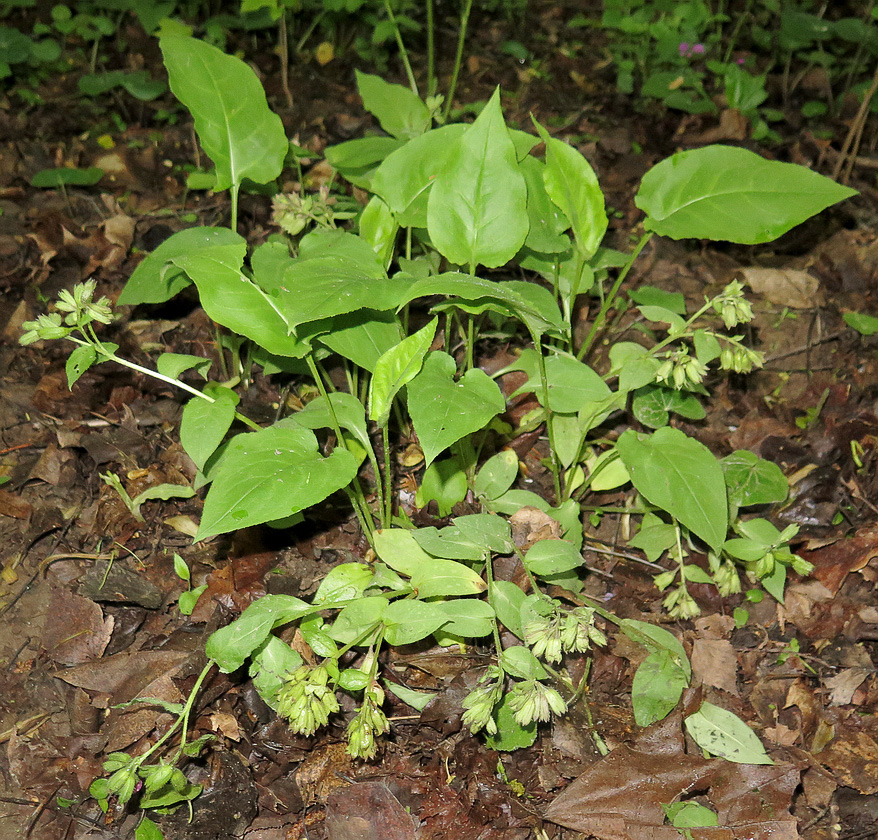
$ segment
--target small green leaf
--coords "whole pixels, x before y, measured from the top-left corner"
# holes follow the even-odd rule
[[[397,393],[418,374],[435,335],[438,319],[434,318],[430,323],[389,350],[379,358],[369,385],[369,418],[382,426],[386,425],[389,418],[392,402]]]
[[[712,827],[718,826],[718,815],[708,808],[695,802],[685,801],[662,806],[668,819],[675,828],[683,828]]]
[[[541,576],[556,574],[581,567],[583,562],[582,556],[573,544],[565,540],[553,539],[545,539],[537,542],[529,549],[524,559],[524,566],[536,575]]]
[[[471,595],[484,592],[487,586],[480,576],[471,568],[453,560],[433,558],[430,565],[418,568],[411,576],[411,584],[421,598]]]
[[[647,726],[666,717],[677,704],[689,681],[688,676],[681,667],[676,656],[669,650],[665,649],[650,654],[640,665],[635,674],[632,686],[632,704],[636,723],[640,726]]]
[[[698,746],[708,752],[736,763],[771,765],[775,763],[770,759],[758,737],[739,717],[724,709],[704,701],[698,711],[685,719],[686,729]]]
[[[222,386],[215,386],[204,391],[215,398],[213,402],[194,396],[183,409],[180,430],[181,443],[186,452],[200,470],[203,470],[207,461],[220,445],[233,422],[239,398],[235,392]]]
[[[493,631],[495,617],[494,612],[490,605],[484,601],[468,598],[457,598],[453,600],[435,602],[435,606],[445,615],[447,622],[442,625],[442,633],[450,633],[463,638],[478,638],[490,635]]]
[[[486,743],[489,748],[501,752],[512,752],[519,749],[525,749],[535,742],[537,734],[537,723],[533,722],[524,727],[515,720],[514,712],[509,705],[509,694],[507,692],[493,711],[498,733],[486,735]]]
[[[542,665],[530,649],[524,646],[514,645],[503,650],[498,657],[498,662],[505,672],[516,678],[528,680],[533,679],[538,680],[545,679],[548,675]]]
[[[82,169],[61,167],[38,171],[31,179],[31,185],[40,188],[59,188],[63,186],[91,186],[97,184],[104,175],[104,171],[97,167]]]
[[[553,201],[570,221],[577,248],[584,260],[590,259],[595,253],[606,231],[608,224],[603,193],[591,165],[578,151],[568,144],[549,136],[544,128],[534,119],[535,125],[546,147],[546,166],[543,176],[547,192]]]
[[[208,657],[216,662],[221,671],[228,673],[239,668],[250,655],[263,644],[273,627],[288,623],[314,611],[313,606],[293,596],[281,595],[266,595],[248,606],[237,620],[214,632],[208,639],[205,652]]]
[[[854,312],[845,312],[842,316],[846,324],[851,327],[864,336],[870,336],[878,333],[878,318],[864,313]]]
[[[408,88],[386,82],[378,76],[355,71],[358,91],[363,100],[364,108],[376,117],[384,130],[395,138],[410,139],[421,135],[429,128],[431,121],[430,111],[420,98]]]
[[[508,630],[519,638],[523,638],[521,618],[521,609],[526,597],[525,593],[513,581],[492,581],[489,588],[489,602],[492,606],[498,619]]]
[[[159,373],[171,379],[178,379],[183,372],[194,368],[205,379],[212,363],[211,359],[187,354],[163,353],[156,358],[156,367]]]
[[[175,553],[173,556],[174,571],[181,580],[188,583],[191,579],[191,573],[189,568],[184,559],[179,554]]]
[[[418,508],[425,508],[431,500],[436,502],[439,517],[449,516],[454,505],[464,500],[468,491],[468,485],[465,471],[461,468],[459,460],[454,456],[447,459],[434,461],[425,471],[415,496],[415,503]]]
[[[637,420],[647,427],[655,429],[668,425],[671,411],[688,419],[702,419],[706,414],[705,409],[695,395],[656,384],[651,384],[637,390],[632,398],[632,410]]]
[[[135,830],[135,840],[165,840],[165,836],[157,824],[144,815]]]
[[[518,474],[519,464],[518,457],[513,449],[504,449],[493,456],[481,467],[475,479],[473,488],[476,495],[491,500],[498,498],[504,494],[513,484]]]
[[[66,365],[66,372],[68,383],[68,388],[72,388],[75,383],[95,362],[97,358],[97,350],[91,345],[80,345],[73,350],[67,360]]]
[[[187,591],[185,591],[179,596],[178,603],[178,607],[182,615],[191,615],[201,595],[208,587],[207,583]]]
[[[419,641],[427,637],[446,623],[448,619],[436,605],[419,600],[399,600],[388,604],[383,616],[385,640],[392,645],[403,645]]]
[[[372,580],[373,573],[369,564],[352,562],[339,564],[330,570],[321,582],[313,598],[313,604],[331,604],[335,602],[352,600],[361,597]]]
[[[719,461],[724,475],[730,501],[734,504],[742,507],[752,505],[779,503],[786,500],[789,490],[788,481],[778,465],[761,458],[747,450],[737,450]]]
[[[405,703],[418,711],[423,711],[432,699],[436,697],[436,693],[416,691],[409,688],[403,685],[385,680],[383,680],[385,688]]]

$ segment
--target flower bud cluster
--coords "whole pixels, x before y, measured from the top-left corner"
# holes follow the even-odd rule
[[[325,663],[317,666],[303,665],[289,675],[277,694],[277,713],[287,719],[290,727],[294,732],[305,735],[310,735],[328,722],[329,715],[339,710],[339,704],[333,689],[329,684],[329,671]]]
[[[536,721],[549,721],[551,714],[562,715],[567,711],[567,705],[557,690],[548,686],[537,680],[532,679],[518,682],[514,685],[509,696],[509,704],[513,711],[515,721],[522,726],[527,726]]]
[[[683,584],[669,592],[665,597],[663,601],[663,605],[671,617],[684,620],[693,619],[702,613],[694,599]]]
[[[479,680],[475,688],[464,698],[462,705],[465,711],[462,717],[462,722],[474,735],[484,728],[488,734],[493,735],[497,733],[497,726],[493,716],[494,707],[501,701],[503,691],[504,673],[500,666],[493,665],[488,667]]]
[[[717,296],[712,303],[714,309],[720,316],[726,328],[730,329],[742,323],[749,323],[754,316],[750,302],[744,297],[743,284],[736,280],[728,284],[721,295]]]
[[[742,592],[741,581],[734,563],[726,559],[712,572],[713,579],[721,595],[725,597]]]
[[[18,341],[22,344],[28,345],[42,339],[53,340],[67,337],[75,328],[84,326],[93,321],[97,321],[106,324],[110,323],[114,318],[108,298],[102,297],[96,301],[92,300],[96,289],[96,280],[89,280],[75,285],[72,292],[65,289],[61,291],[55,305],[56,311],[38,316],[36,320],[23,322],[22,327],[25,331]]]
[[[764,358],[762,353],[740,345],[726,345],[722,350],[720,356],[720,365],[725,370],[731,370],[737,373],[749,373],[755,368],[763,366]],[[734,338],[739,341],[739,336]]]
[[[355,758],[370,759],[376,755],[376,736],[386,733],[389,729],[389,724],[385,715],[380,707],[383,703],[385,694],[378,684],[374,682],[365,691],[362,706],[347,728],[348,745],[347,750],[348,754]]]
[[[699,386],[707,372],[707,366],[696,358],[692,356],[685,350],[675,350],[666,357],[656,372],[656,379],[665,383],[679,390],[691,388]]]

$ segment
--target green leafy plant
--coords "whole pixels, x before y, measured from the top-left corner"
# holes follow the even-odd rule
[[[327,574],[310,602],[289,595],[266,595],[209,638],[206,655],[225,673],[247,666],[259,694],[300,733],[311,734],[339,710],[338,691],[359,696],[359,709],[347,725],[349,753],[370,758],[389,724],[381,708],[388,689],[421,706],[425,695],[384,680],[380,674],[381,648],[433,640],[446,645],[484,639],[495,655],[464,702],[464,723],[500,751],[532,744],[538,723],[563,712],[586,688],[568,677],[564,659],[605,643],[608,622],[649,651],[633,682],[634,716],[642,726],[666,716],[690,681],[691,669],[681,642],[667,630],[614,615],[582,593],[583,498],[593,491],[632,486],[636,496],[625,512],[640,518],[632,545],[668,569],[656,578],[671,616],[688,619],[700,611],[687,586],[692,581],[715,584],[724,596],[741,591],[740,571],[780,600],[788,567],[805,574],[811,567],[788,549],[794,533],[750,515],[747,508],[783,501],[788,487],[778,467],[744,451],[719,460],[700,442],[669,425],[671,413],[697,419],[708,366],[745,373],[762,362],[736,331],[753,316],[740,284],[732,283],[690,314],[681,296],[646,287],[632,293],[632,302],[652,328],[652,344],[616,341],[605,359],[589,364],[633,262],[652,236],[767,242],[852,192],[803,167],[764,160],[746,150],[716,146],[680,153],[649,170],[636,196],[646,231],[630,255],[601,247],[608,221],[598,180],[584,156],[534,123],[546,160],[531,155],[538,137],[506,127],[497,90],[472,124],[432,127],[436,113],[408,89],[360,75],[362,98],[390,136],[351,141],[326,152],[340,172],[372,195],[359,219],[359,235],[321,224],[297,240],[274,238],[250,252],[235,230],[237,193],[245,179],[267,184],[281,174],[289,146],[249,67],[203,43],[176,34],[160,39],[173,90],[194,114],[197,132],[216,167],[218,188],[232,190],[232,228],[190,228],[172,236],[137,266],[118,303],[163,302],[193,283],[208,316],[253,347],[247,358],[265,373],[309,377],[314,395],[302,409],[263,428],[238,411],[238,394],[219,382],[196,388],[178,379],[185,370],[206,369],[200,357],[163,353],[153,371],[124,359],[94,331],[114,316],[91,282],[61,295],[53,310],[24,325],[23,343],[64,338],[77,344],[67,368],[70,385],[93,364],[114,361],[178,386],[192,396],[184,409],[180,438],[208,488],[196,541],[251,525],[289,526],[337,491],[346,493],[376,556],[372,563],[344,563]],[[524,371],[538,406],[523,427],[547,429],[553,500],[516,487],[518,459],[501,445],[515,431],[497,421],[507,405],[498,384],[475,365],[479,331],[490,319],[517,333],[521,354],[509,369]],[[482,508],[441,527],[414,527],[396,501],[391,423],[416,435],[434,486],[425,491],[452,506],[462,486]],[[731,760],[770,761],[742,721],[705,704],[686,723],[701,747]],[[145,763],[154,750],[136,759],[114,757],[104,796],[130,797],[138,778],[154,788],[168,771]],[[508,517],[525,507],[535,507],[557,523],[559,537],[517,546]],[[600,430],[604,421],[629,408],[651,432],[624,431],[613,443]],[[592,293],[599,306],[584,339],[571,328],[577,298]],[[525,588],[494,574],[499,556],[515,556],[527,581]],[[493,279],[479,271],[513,262],[531,272],[532,280]],[[307,661],[274,631],[293,624],[314,655]],[[323,366],[329,355],[341,359],[350,388],[336,391]],[[191,697],[177,719],[184,734]],[[546,594],[548,584],[568,593],[562,598]]]

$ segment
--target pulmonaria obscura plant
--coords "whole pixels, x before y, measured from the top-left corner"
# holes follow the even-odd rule
[[[586,687],[566,665],[606,642],[611,623],[649,652],[632,686],[635,718],[643,726],[670,713],[691,678],[690,664],[678,639],[666,629],[616,616],[583,592],[583,506],[596,492],[632,488],[627,514],[637,525],[629,546],[665,570],[655,579],[670,615],[683,619],[699,614],[689,583],[711,583],[727,596],[741,590],[740,573],[782,599],[788,568],[805,574],[810,567],[787,548],[795,529],[780,530],[748,509],[784,500],[788,483],[777,466],[742,450],[718,460],[704,445],[670,424],[671,414],[698,421],[710,368],[746,373],[763,362],[735,331],[753,316],[740,283],[733,282],[690,315],[682,295],[644,286],[628,293],[632,304],[652,327],[653,345],[616,340],[599,368],[588,365],[633,263],[651,237],[718,239],[750,244],[769,241],[852,192],[803,167],[768,161],[740,148],[712,146],[674,155],[647,171],[634,201],[644,214],[644,232],[630,255],[601,246],[608,222],[599,181],[585,157],[534,122],[536,135],[506,126],[497,90],[472,124],[433,125],[433,112],[414,91],[359,73],[360,95],[386,133],[328,148],[328,162],[369,197],[353,231],[334,228],[323,195],[275,203],[287,230],[251,251],[236,230],[237,196],[244,179],[265,184],[280,176],[290,145],[254,74],[244,63],[192,38],[169,34],[160,41],[174,94],[192,111],[201,142],[216,167],[216,190],[231,190],[231,227],[194,227],[175,234],[140,262],[117,303],[159,303],[194,283],[204,309],[216,323],[250,343],[245,370],[307,382],[316,395],[300,410],[263,427],[239,412],[234,383],[208,382],[201,390],[179,380],[184,371],[209,369],[202,357],[165,353],[152,371],[123,359],[93,329],[113,316],[91,281],[63,294],[53,309],[25,326],[24,341],[67,339],[77,344],[66,369],[70,386],[94,363],[112,360],[179,386],[192,397],[182,410],[181,441],[199,470],[196,486],[208,488],[196,541],[255,525],[288,527],[333,493],[345,492],[372,551],[365,561],[340,564],[325,577],[310,602],[291,595],[265,595],[209,638],[207,656],[224,673],[247,667],[260,696],[297,731],[308,736],[340,715],[339,692],[359,697],[359,708],[346,720],[349,753],[370,759],[390,724],[382,708],[387,690],[421,710],[433,696],[382,677],[381,652],[390,645],[481,645],[492,657],[463,703],[463,723],[499,750],[532,744],[538,723],[565,712]],[[417,495],[446,513],[469,494],[481,510],[439,527],[415,527],[399,506],[392,431],[398,427],[416,435],[425,469]],[[537,407],[516,431],[498,420],[507,405],[499,384],[475,365],[478,336],[489,327],[522,348],[508,370],[522,371]],[[521,430],[544,428],[553,499],[518,487],[518,457],[504,443]],[[509,522],[523,509],[551,524],[555,536],[520,543]],[[582,341],[572,326],[578,300],[589,295],[597,309]],[[613,441],[600,430],[611,415],[617,427],[627,412],[648,432],[626,429]],[[727,751],[736,760],[769,761],[754,735],[752,744]],[[348,390],[336,390],[325,373],[329,357],[346,371]],[[497,573],[498,557],[515,562],[522,585]],[[724,755],[721,737],[703,738],[705,748]],[[512,263],[522,272],[485,274]],[[128,795],[130,775],[112,793]],[[588,505],[594,519],[610,513]],[[296,650],[285,640],[296,629]]]

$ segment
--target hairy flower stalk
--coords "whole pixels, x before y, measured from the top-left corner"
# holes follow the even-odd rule
[[[287,719],[290,727],[294,732],[308,736],[327,723],[330,715],[339,710],[339,704],[333,689],[329,684],[329,672],[325,664],[316,666],[302,665],[288,676],[283,686],[279,689],[277,697],[277,713]]]

